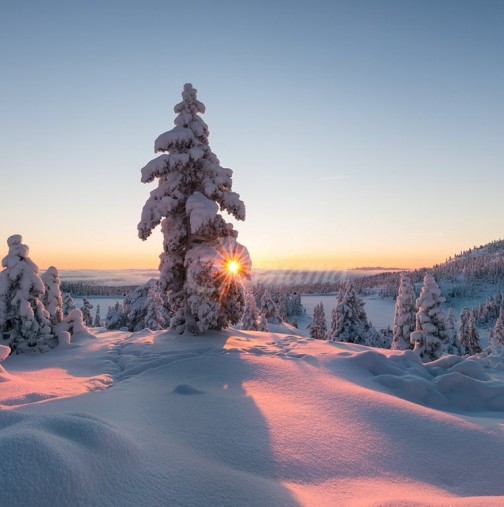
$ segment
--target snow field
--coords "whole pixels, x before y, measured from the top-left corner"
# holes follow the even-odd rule
[[[351,506],[504,505],[500,466],[504,452],[502,425],[504,374],[497,357],[489,360],[447,357],[424,366],[413,353],[374,349],[352,344],[322,342],[291,334],[291,329],[276,325],[273,333],[229,331],[194,337],[146,330],[135,333],[99,331],[96,339],[77,339],[73,346],[38,356],[9,356],[3,363],[6,370],[0,378],[0,445],[2,456],[0,467],[0,506],[157,506],[161,505],[284,506]],[[9,392],[16,388],[17,404],[9,404]],[[25,470],[33,470],[33,480],[27,480]]]

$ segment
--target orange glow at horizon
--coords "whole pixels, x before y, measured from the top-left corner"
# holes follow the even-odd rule
[[[347,270],[362,267],[378,267],[412,269],[427,267],[443,262],[450,254],[428,252],[424,255],[395,255],[389,257],[382,255],[309,256],[281,256],[251,255],[254,269],[296,270],[313,271]],[[43,270],[52,265],[60,269],[95,269],[99,270],[130,269],[157,269],[159,265],[159,260],[157,256],[149,255],[130,255],[123,253],[119,254],[98,252],[91,254],[68,252],[54,254],[54,252],[39,255],[31,248],[30,255],[33,261]],[[225,263],[225,269],[232,274],[238,274],[242,268],[239,262],[234,258]]]

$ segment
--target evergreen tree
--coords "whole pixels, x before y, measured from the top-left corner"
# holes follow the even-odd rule
[[[219,208],[239,220],[245,220],[245,207],[238,194],[232,191],[232,170],[221,167],[219,161],[210,148],[208,141],[208,128],[198,113],[205,113],[205,106],[197,100],[196,91],[191,84],[186,84],[182,93],[183,101],[174,107],[176,115],[175,127],[157,138],[155,142],[155,152],[168,152],[149,162],[142,170],[142,182],[149,183],[158,178],[158,187],[153,190],[144,206],[138,229],[140,238],[145,240],[160,223],[163,235],[163,252],[160,256],[160,281],[162,290],[168,292],[174,314],[170,326],[179,333],[186,331],[196,333],[211,329],[219,330],[240,320],[244,309],[244,299],[241,278],[249,279],[251,264],[247,249],[236,241],[237,231],[218,213]]]
[[[93,320],[91,312],[92,308],[93,310],[93,306],[90,302],[86,297],[83,297],[83,305],[80,309],[82,313],[82,318],[84,323],[87,327],[91,327],[93,324]]]
[[[402,350],[412,349],[413,347],[410,341],[410,336],[415,328],[415,317],[416,313],[415,302],[416,297],[414,291],[413,285],[409,276],[407,273],[402,273],[401,276],[397,299],[396,298],[393,332],[393,336],[391,349]]]
[[[38,267],[29,257],[29,249],[27,245],[22,244],[22,236],[13,234],[7,241],[9,248],[8,254],[2,261],[3,270],[0,274],[0,332],[4,340],[8,340],[7,344],[13,352],[18,353],[29,351],[46,351],[57,345],[57,338],[52,334],[49,315],[40,298],[45,292],[44,283],[38,275]]]
[[[343,288],[340,288],[337,294],[336,299],[336,303],[335,307],[331,310],[331,319],[330,328],[327,337],[329,340],[333,340],[335,335],[339,331],[340,327],[340,322],[341,314],[337,310],[338,306],[343,302],[344,292]]]
[[[323,340],[327,339],[327,330],[325,314],[324,307],[322,302],[321,302],[315,306],[313,315],[313,319],[309,326],[311,338]]]
[[[100,327],[102,326],[101,315],[101,311],[100,306],[98,303],[96,310],[96,312],[93,324],[94,327]]]
[[[268,289],[266,288],[263,293],[261,297],[260,306],[260,312],[264,317],[266,321],[274,324],[278,324],[282,322],[282,319],[277,307]]]
[[[107,329],[112,330],[122,329],[120,328],[126,327],[127,321],[127,313],[124,312],[123,304],[116,302],[114,306],[109,306],[108,311],[106,317],[106,325]]]
[[[45,287],[45,293],[42,295],[41,300],[46,309],[49,313],[51,323],[53,326],[61,321],[63,317],[63,313],[62,309],[63,303],[60,287],[60,280],[58,271],[56,267],[52,266],[47,269],[47,270],[41,277]]]
[[[135,332],[147,328],[154,330],[166,329],[169,325],[170,317],[169,310],[170,306],[166,294],[161,291],[159,281],[155,279],[151,279],[145,284],[137,287],[126,295],[122,304],[118,303],[113,307],[108,309],[106,323],[108,329],[117,329],[125,327],[130,331]]]
[[[70,314],[73,310],[77,309],[77,308],[72,297],[70,293],[63,293],[62,296],[63,302],[62,306],[63,316],[65,317]]]
[[[301,295],[297,292],[292,292],[287,294],[286,301],[286,310],[287,316],[301,316],[303,313],[303,306],[301,302]]]
[[[247,293],[245,300],[245,309],[242,320],[242,330],[259,331],[263,329],[261,329],[262,321],[264,320],[256,304],[253,294]]]
[[[479,334],[476,327],[474,315],[472,313],[468,308],[464,308],[460,314],[459,337],[459,341],[463,351],[463,354],[468,355],[473,355],[482,352],[480,344]]]
[[[153,330],[159,330],[166,329],[169,324],[169,315],[165,306],[166,303],[163,298],[160,289],[158,281],[153,281],[150,285],[147,295],[147,300],[146,305],[147,309],[144,322],[144,327]]]
[[[446,300],[441,296],[441,291],[434,277],[429,274],[425,274],[422,290],[419,297],[416,302],[417,309],[416,320],[416,329],[411,335],[411,342],[414,346],[414,350],[418,353],[424,362],[432,361],[437,359],[442,355],[447,337],[446,330],[445,318],[442,311],[442,303]]]
[[[499,316],[496,321],[495,325],[492,330],[489,342],[490,347],[492,355],[501,355],[504,351],[504,306],[501,306]]]
[[[450,308],[446,317],[446,330],[447,338],[445,343],[445,347],[444,351],[448,354],[457,355],[463,355],[464,352],[459,341],[456,329],[456,325],[454,315],[452,309]]]
[[[368,322],[364,307],[364,303],[362,299],[358,297],[357,292],[352,282],[348,280],[342,293],[338,294],[338,302],[332,313],[332,319],[329,339],[335,341],[339,341],[362,344],[369,344],[369,335],[371,327]]]

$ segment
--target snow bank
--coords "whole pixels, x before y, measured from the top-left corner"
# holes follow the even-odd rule
[[[481,360],[456,356],[446,356],[425,365],[414,351],[405,351],[396,355],[370,350],[361,352],[357,352],[344,360],[350,365],[356,366],[372,376],[376,383],[387,388],[395,396],[423,405],[447,411],[470,412],[504,411],[504,384],[502,378],[491,376],[486,365]]]

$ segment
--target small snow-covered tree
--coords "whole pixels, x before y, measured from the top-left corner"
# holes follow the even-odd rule
[[[205,107],[197,98],[197,91],[189,84],[185,84],[182,95],[183,101],[175,106],[175,128],[157,137],[155,144],[155,152],[167,152],[147,164],[142,170],[142,182],[149,183],[158,178],[158,187],[153,190],[144,206],[138,229],[140,238],[145,241],[160,223],[163,236],[163,252],[160,256],[160,281],[162,290],[168,292],[174,314],[171,320],[171,328],[180,333],[187,331],[197,333],[210,329],[218,330],[238,322],[243,314],[244,300],[241,278],[249,279],[251,264],[247,249],[236,241],[237,233],[218,211],[225,211],[238,220],[245,220],[245,207],[238,194],[232,191],[232,170],[221,167],[219,161],[210,148],[208,141],[208,127],[199,115],[205,112]]]
[[[65,317],[70,313],[77,308],[72,297],[70,293],[63,293],[62,296],[63,302],[62,306],[63,316]]]
[[[325,340],[327,337],[327,328],[326,323],[325,312],[324,307],[322,302],[321,302],[315,306],[313,315],[313,319],[309,326],[310,332],[310,337],[316,339]]]
[[[100,306],[98,303],[96,310],[95,319],[94,317],[93,326],[96,327],[100,327],[102,326],[101,315],[101,311]]]
[[[258,331],[260,330],[263,319],[259,310],[256,304],[255,299],[252,293],[247,293],[245,300],[245,309],[242,320],[242,330]]]
[[[166,302],[162,296],[158,282],[154,280],[154,283],[151,283],[147,294],[147,309],[144,322],[144,327],[153,330],[159,330],[166,329],[169,324],[169,315],[166,309]]]
[[[424,278],[423,285],[420,295],[416,302],[417,309],[416,320],[416,329],[411,335],[411,342],[414,346],[414,350],[418,353],[424,362],[432,361],[437,359],[442,355],[447,337],[445,319],[442,309],[442,303],[446,300],[441,296],[441,291],[434,277],[430,274],[426,274]]]
[[[282,318],[274,301],[269,291],[266,287],[261,297],[260,304],[260,311],[266,320],[268,322],[272,323],[277,324],[282,322]]]
[[[83,305],[80,309],[82,313],[83,322],[87,327],[91,327],[93,324],[93,320],[92,316],[91,311],[94,307],[86,297],[83,297]]]
[[[368,322],[364,307],[364,302],[358,295],[356,290],[352,282],[348,279],[343,290],[339,292],[336,306],[333,310],[332,315],[331,328],[328,336],[330,340],[362,344],[367,344],[369,341],[369,334],[371,327]]]
[[[410,341],[410,335],[415,329],[415,321],[416,311],[415,302],[416,298],[413,286],[409,274],[403,272],[401,275],[399,288],[395,306],[395,311],[393,331],[393,336],[391,348],[397,350],[403,350],[412,349],[413,347]]]
[[[127,326],[127,315],[124,311],[123,305],[119,302],[116,302],[114,306],[109,306],[108,311],[106,317],[106,322],[105,322],[107,329],[112,330],[120,329]]]
[[[118,302],[112,307],[109,307],[106,318],[106,325],[108,329],[115,329],[126,328],[130,331],[135,332],[147,328],[154,330],[166,329],[169,325],[170,316],[169,313],[169,303],[166,294],[161,291],[159,283],[157,279],[151,279],[145,284],[137,287],[128,293],[124,299],[122,304]]]
[[[444,351],[448,354],[457,355],[463,355],[464,352],[460,344],[457,333],[456,328],[455,318],[452,309],[450,308],[447,314],[446,319],[446,331],[447,339],[446,337],[445,347]]]
[[[287,294],[285,303],[287,316],[291,317],[294,316],[301,316],[304,309],[301,300],[301,295],[297,292],[292,292]]]
[[[56,267],[50,266],[45,273],[42,274],[41,278],[44,283],[45,289],[45,293],[42,295],[41,300],[49,314],[51,323],[53,326],[61,321],[63,317],[63,313],[62,309],[63,303],[60,287],[60,280],[58,271]]]
[[[502,355],[504,351],[504,306],[501,306],[499,315],[493,328],[491,332],[489,343],[490,352],[494,355]]]
[[[459,341],[463,351],[463,354],[468,355],[473,355],[482,352],[478,331],[476,327],[474,316],[468,308],[464,308],[460,314],[459,337]]]
[[[45,292],[44,283],[38,275],[38,267],[29,257],[29,248],[22,243],[22,236],[13,234],[7,241],[9,248],[8,254],[2,261],[3,270],[0,274],[0,331],[4,340],[8,340],[7,344],[15,354],[30,351],[46,351],[57,345],[57,338],[52,334],[49,313],[44,307],[40,298]]]

